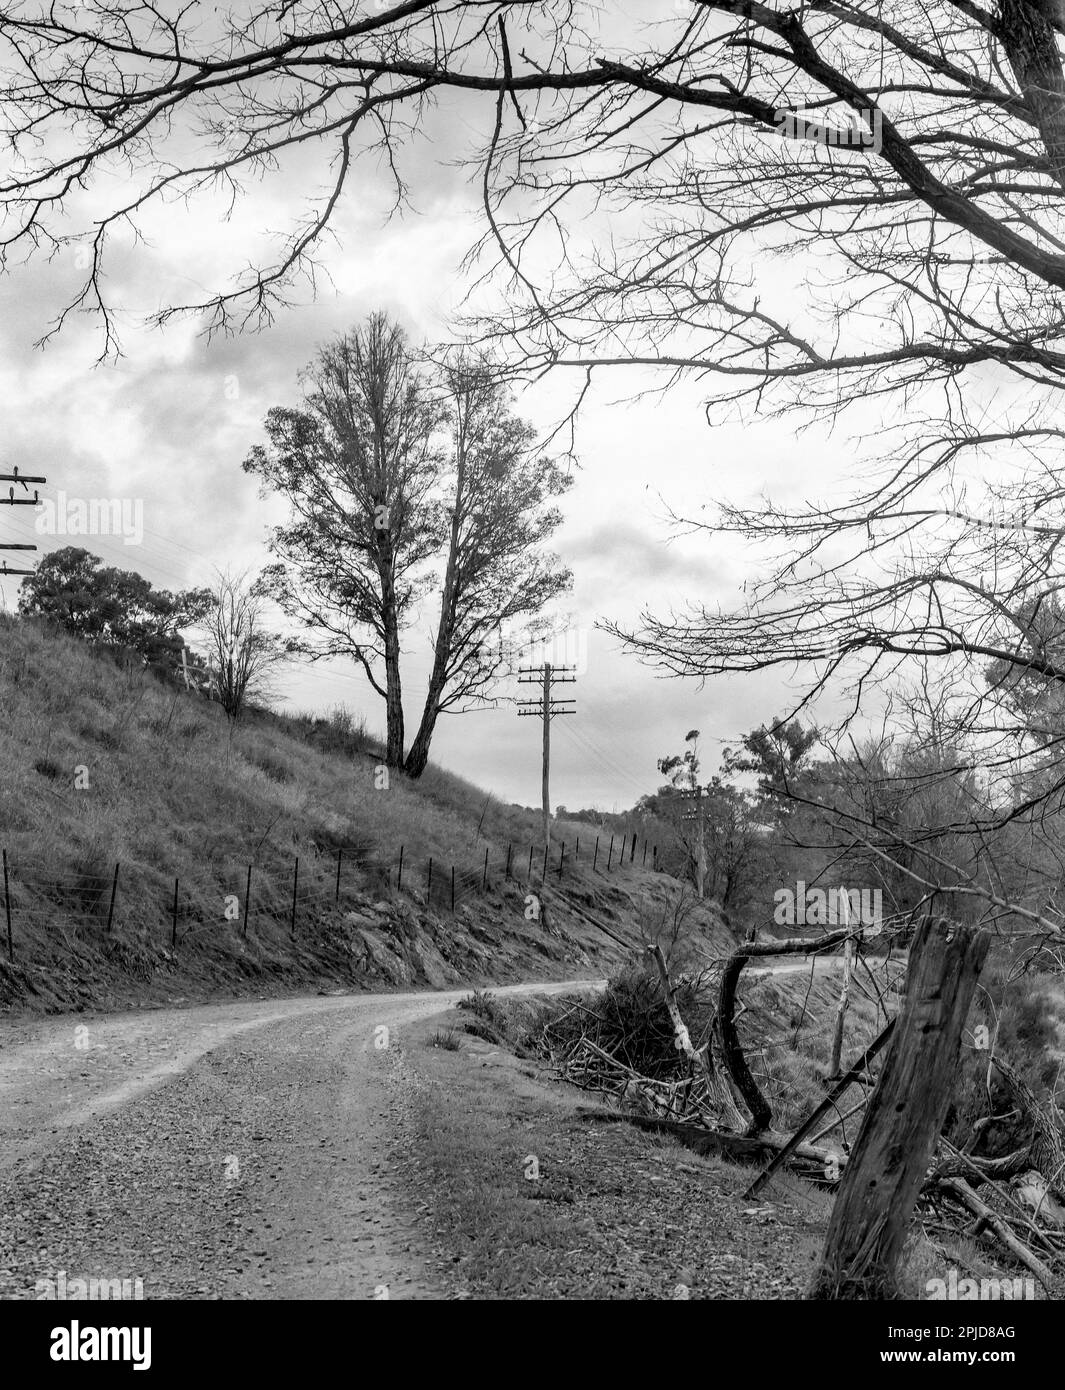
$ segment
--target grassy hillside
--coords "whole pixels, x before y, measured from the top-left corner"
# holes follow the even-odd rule
[[[541,854],[529,883],[528,854],[539,820],[432,766],[417,784],[395,774],[381,787],[380,750],[347,721],[253,715],[233,732],[218,707],[116,663],[82,643],[12,617],[0,616],[0,845],[8,856],[14,959],[8,960],[4,903],[0,896],[0,1007],[62,1008],[208,996],[213,992],[272,993],[318,987],[381,988],[569,975],[608,967],[626,954],[620,942],[636,944],[642,928],[661,920],[681,890],[674,880],[631,863],[605,873],[605,846],[595,873],[590,864],[594,828],[561,822],[554,833],[568,844],[562,879],[555,858],[541,892]],[[693,928],[704,940],[717,925],[701,908]],[[427,861],[434,859],[433,901],[426,902]],[[450,866],[456,866],[457,910],[450,908]],[[527,906],[530,890],[545,904],[538,920]],[[396,884],[399,846],[404,846],[403,888]],[[178,882],[177,942],[173,919],[175,878]],[[508,843],[513,846],[511,879],[505,876]],[[296,933],[291,929],[296,858]],[[488,849],[488,887],[480,886]],[[244,903],[249,863],[253,890]]]

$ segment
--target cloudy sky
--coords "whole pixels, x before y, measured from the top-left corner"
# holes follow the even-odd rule
[[[96,535],[87,544],[107,562],[134,569],[167,588],[209,583],[216,567],[257,568],[266,562],[265,529],[282,515],[240,468],[270,406],[298,402],[297,373],[320,343],[380,307],[392,312],[416,339],[441,339],[468,286],[459,262],[481,230],[478,196],[452,162],[458,152],[454,122],[443,124],[416,154],[416,214],[387,218],[388,189],[364,169],[349,187],[324,258],[331,277],[261,332],[207,343],[190,321],[151,331],[138,327],[137,315],[203,290],[263,228],[285,226],[294,194],[287,178],[255,186],[228,225],[210,202],[172,207],[146,224],[147,244],[117,246],[106,267],[114,300],[129,310],[120,323],[124,356],[101,366],[99,325],[77,316],[44,348],[34,348],[78,280],[73,248],[51,262],[37,260],[0,279],[0,372],[6,415],[0,462],[48,477],[45,497],[132,499],[143,503],[143,542]],[[686,730],[701,729],[710,773],[719,748],[783,709],[789,693],[782,676],[697,683],[661,679],[626,656],[593,624],[601,618],[632,622],[644,607],[663,613],[696,602],[733,604],[758,558],[698,537],[671,538],[668,509],[691,515],[715,498],[750,499],[765,491],[781,499],[800,499],[826,476],[846,474],[846,443],[810,430],[797,441],[783,424],[710,430],[698,382],[682,385],[663,398],[628,399],[649,380],[627,369],[605,376],[581,414],[577,441],[580,465],[554,548],[575,573],[575,588],[559,615],[574,630],[580,670],[575,716],[554,722],[553,803],[622,809],[658,784],[656,758],[680,750]],[[443,720],[434,745],[435,759],[506,799],[533,805],[539,797],[539,725],[503,702],[498,708]],[[342,703],[381,729],[383,710],[352,662],[295,669],[283,682],[287,706],[321,711]],[[405,697],[409,725],[416,723],[429,662],[428,615],[406,635]],[[548,380],[518,399],[517,408],[543,430],[555,422],[574,382]],[[8,539],[35,539],[32,511],[5,508],[0,527]],[[0,590],[9,609],[17,602],[17,580],[7,579]],[[72,541],[59,535],[38,537],[43,551]]]

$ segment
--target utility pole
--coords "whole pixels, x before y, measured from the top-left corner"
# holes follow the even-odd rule
[[[575,704],[574,699],[555,699],[552,694],[553,684],[575,683],[574,667],[553,667],[546,661],[541,668],[529,667],[519,668],[519,684],[539,684],[541,688],[540,699],[518,700],[518,717],[540,717],[543,722],[542,791],[543,832],[545,851],[550,849],[550,810],[549,787],[550,750],[550,721],[555,715],[576,713],[574,709],[565,707]]]
[[[701,801],[706,792],[696,784],[692,788],[690,794],[693,799],[693,809],[682,817],[685,822],[696,821],[695,861],[696,887],[697,897],[701,900],[705,895],[706,859],[705,830],[705,814]]]
[[[0,505],[19,506],[38,506],[40,501],[36,486],[32,497],[15,497],[15,485],[20,485],[25,492],[29,491],[28,484],[44,484],[47,478],[35,476],[23,477],[15,466],[11,474],[0,474],[0,483],[11,484],[6,498],[0,497]],[[28,576],[35,572],[31,569],[9,568],[6,561],[0,561],[0,578],[7,576]],[[19,543],[0,543],[0,551],[35,552],[38,548],[35,544]]]

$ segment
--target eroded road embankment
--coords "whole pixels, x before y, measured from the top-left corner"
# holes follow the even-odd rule
[[[426,1265],[415,1212],[401,1196],[405,1151],[402,1089],[391,1084],[406,1030],[451,1006],[469,990],[437,993],[303,998],[0,1024],[0,1298],[37,1297],[43,1280],[142,1280],[144,1297],[301,1298],[431,1297],[442,1292]],[[597,981],[517,985],[495,993],[555,993]]]

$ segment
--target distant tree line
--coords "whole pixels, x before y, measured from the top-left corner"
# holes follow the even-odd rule
[[[100,558],[79,547],[65,547],[48,553],[20,587],[18,609],[21,616],[41,619],[82,640],[168,680],[187,680],[191,688],[213,695],[231,719],[240,718],[251,700],[263,701],[269,693],[268,674],[288,656],[286,642],[265,626],[263,603],[246,577],[220,573],[214,586],[173,592],[157,588],[137,572],[104,565]],[[199,647],[189,647],[182,631],[191,629],[199,637]]]

